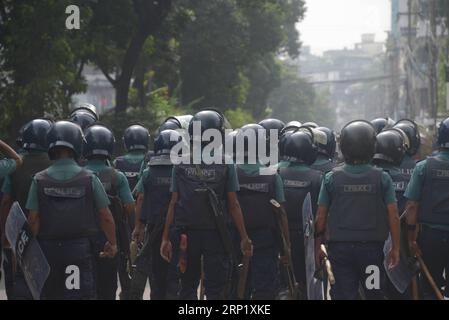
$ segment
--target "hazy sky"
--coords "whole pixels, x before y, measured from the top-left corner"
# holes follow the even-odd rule
[[[360,35],[364,33],[376,33],[376,40],[385,40],[386,36],[385,31],[390,30],[391,11],[390,4],[390,0],[306,0],[306,4],[307,10],[305,18],[298,26],[303,44],[311,46],[313,53],[321,53],[326,50],[333,49],[340,49],[346,47],[352,47],[353,44],[360,41]]]

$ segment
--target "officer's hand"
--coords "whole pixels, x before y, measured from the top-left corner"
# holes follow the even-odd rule
[[[326,256],[325,252],[321,249],[321,243],[318,241],[316,241],[315,244],[315,264],[317,269],[320,269],[322,266],[322,262]]]
[[[399,249],[392,249],[389,251],[388,258],[388,270],[391,270],[395,268],[399,263],[400,258],[400,254]]]
[[[103,252],[100,252],[100,257],[105,258],[111,258],[115,257],[118,251],[117,246],[118,245],[112,245],[108,242],[106,242],[104,246]]]
[[[409,241],[408,245],[409,247],[410,254],[412,257],[421,256],[422,254],[422,253],[416,241]]]
[[[141,243],[143,242],[145,229],[143,224],[140,223],[136,225],[132,233],[132,240],[133,240],[137,243]]]
[[[162,240],[160,249],[160,253],[164,260],[165,260],[168,262],[170,262],[172,257],[172,244],[170,240]]]
[[[253,248],[252,241],[248,238],[246,238],[242,240],[240,246],[241,244],[241,250],[243,255],[247,257],[252,257],[253,253]]]
[[[291,251],[290,246],[288,249],[287,247],[287,252],[285,254],[280,256],[280,260],[283,265],[286,266],[290,263]]]

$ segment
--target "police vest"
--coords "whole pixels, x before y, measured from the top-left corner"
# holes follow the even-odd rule
[[[207,188],[211,188],[216,194],[224,211],[225,206],[227,175],[227,165],[214,164],[208,165],[181,164],[174,167],[177,189],[179,197],[175,207],[175,225],[187,227],[194,229],[216,229],[213,211],[210,202]]]
[[[330,172],[335,167],[335,163],[332,162],[332,161],[328,161],[322,164],[312,164],[310,168],[321,172],[324,173]]]
[[[353,174],[346,172],[340,167],[333,169],[333,179],[331,195],[331,203],[328,220],[327,235],[329,241],[385,241],[388,235],[388,214],[386,206],[383,199],[382,180],[382,170],[376,168],[372,168],[367,172],[360,174]]]
[[[427,159],[425,177],[422,192],[422,197],[419,208],[418,218],[419,222],[438,224],[445,224],[449,225],[449,161],[441,159],[437,157],[432,157]]]
[[[170,199],[170,190],[172,171],[173,166],[165,165],[160,166],[150,166],[150,174],[143,180],[144,196],[141,213],[141,220],[147,223],[153,224],[159,222],[166,213]]]
[[[271,199],[275,199],[275,181],[276,175],[260,175],[252,176],[245,173],[241,168],[237,168],[238,178],[240,189],[237,193],[239,202],[244,218],[246,228],[251,230],[273,228],[276,226],[276,222],[273,208],[270,202]]]
[[[22,166],[11,175],[12,192],[12,196],[15,201],[18,201],[22,209],[25,210],[26,203],[33,176],[37,173],[48,168],[51,163],[47,153],[41,152],[43,153],[28,153],[23,156],[23,162]]]
[[[117,157],[115,161],[115,168],[122,172],[126,177],[130,188],[132,192],[133,191],[138,181],[138,177],[141,169],[142,163],[142,161],[135,163],[130,162],[126,160],[122,155],[121,157]]]
[[[84,169],[70,180],[62,181],[51,178],[48,174],[47,170],[39,172],[35,177],[37,184],[40,221],[39,238],[44,239],[71,239],[95,235],[98,231],[92,184],[92,173]]]
[[[311,195],[313,215],[316,211],[316,205],[321,183],[321,172],[316,170],[308,170],[300,171],[289,167],[280,169],[280,174],[283,180],[284,190],[286,200],[285,207],[288,218],[289,229],[299,230],[303,231],[303,224],[302,209],[305,198],[309,192]]]
[[[116,222],[120,219],[122,220],[125,219],[122,203],[119,197],[118,192],[118,181],[116,168],[108,167],[96,173],[95,173],[99,179],[102,184],[105,191],[108,196],[110,203],[109,208]]]
[[[416,165],[416,161],[410,157],[405,157],[403,161],[400,166],[400,170],[402,175],[408,179],[409,182],[410,180]]]

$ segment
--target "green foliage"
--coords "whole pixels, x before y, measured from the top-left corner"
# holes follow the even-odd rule
[[[254,119],[250,112],[242,109],[240,108],[236,108],[238,109],[229,109],[224,112],[225,115],[228,120],[233,128],[239,128],[246,124],[253,123],[254,123]]]

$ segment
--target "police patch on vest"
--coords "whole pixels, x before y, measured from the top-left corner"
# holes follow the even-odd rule
[[[84,197],[86,192],[85,187],[71,187],[67,188],[61,187],[60,188],[54,187],[44,187],[44,192],[47,196],[65,198],[79,198]]]
[[[311,182],[309,181],[290,180],[289,180],[284,180],[284,187],[289,188],[303,188],[307,187],[311,185]]]
[[[203,179],[211,180],[215,180],[216,174],[216,170],[214,169],[201,168],[197,169],[198,168],[193,168],[187,167],[189,168],[185,168],[185,174],[189,177],[193,177]]]
[[[405,191],[407,186],[407,183],[404,181],[394,182],[393,180],[393,184],[395,191]]]
[[[126,177],[129,178],[134,178],[138,176],[139,172],[123,172]]]
[[[374,189],[374,185],[369,184],[367,185],[343,185],[343,192],[348,193],[372,193]]]
[[[405,175],[409,175],[411,176],[413,174],[414,170],[413,168],[402,168],[401,167],[400,172]]]
[[[155,183],[156,181],[156,185],[165,186],[170,185],[171,183],[171,177],[157,177]]]
[[[245,184],[240,184],[240,188],[242,189],[251,190],[249,191],[263,192],[265,193],[269,192],[269,187],[268,183],[247,183]]]
[[[449,178],[449,170],[435,169],[433,169],[432,172],[432,176],[436,177],[437,178]]]

